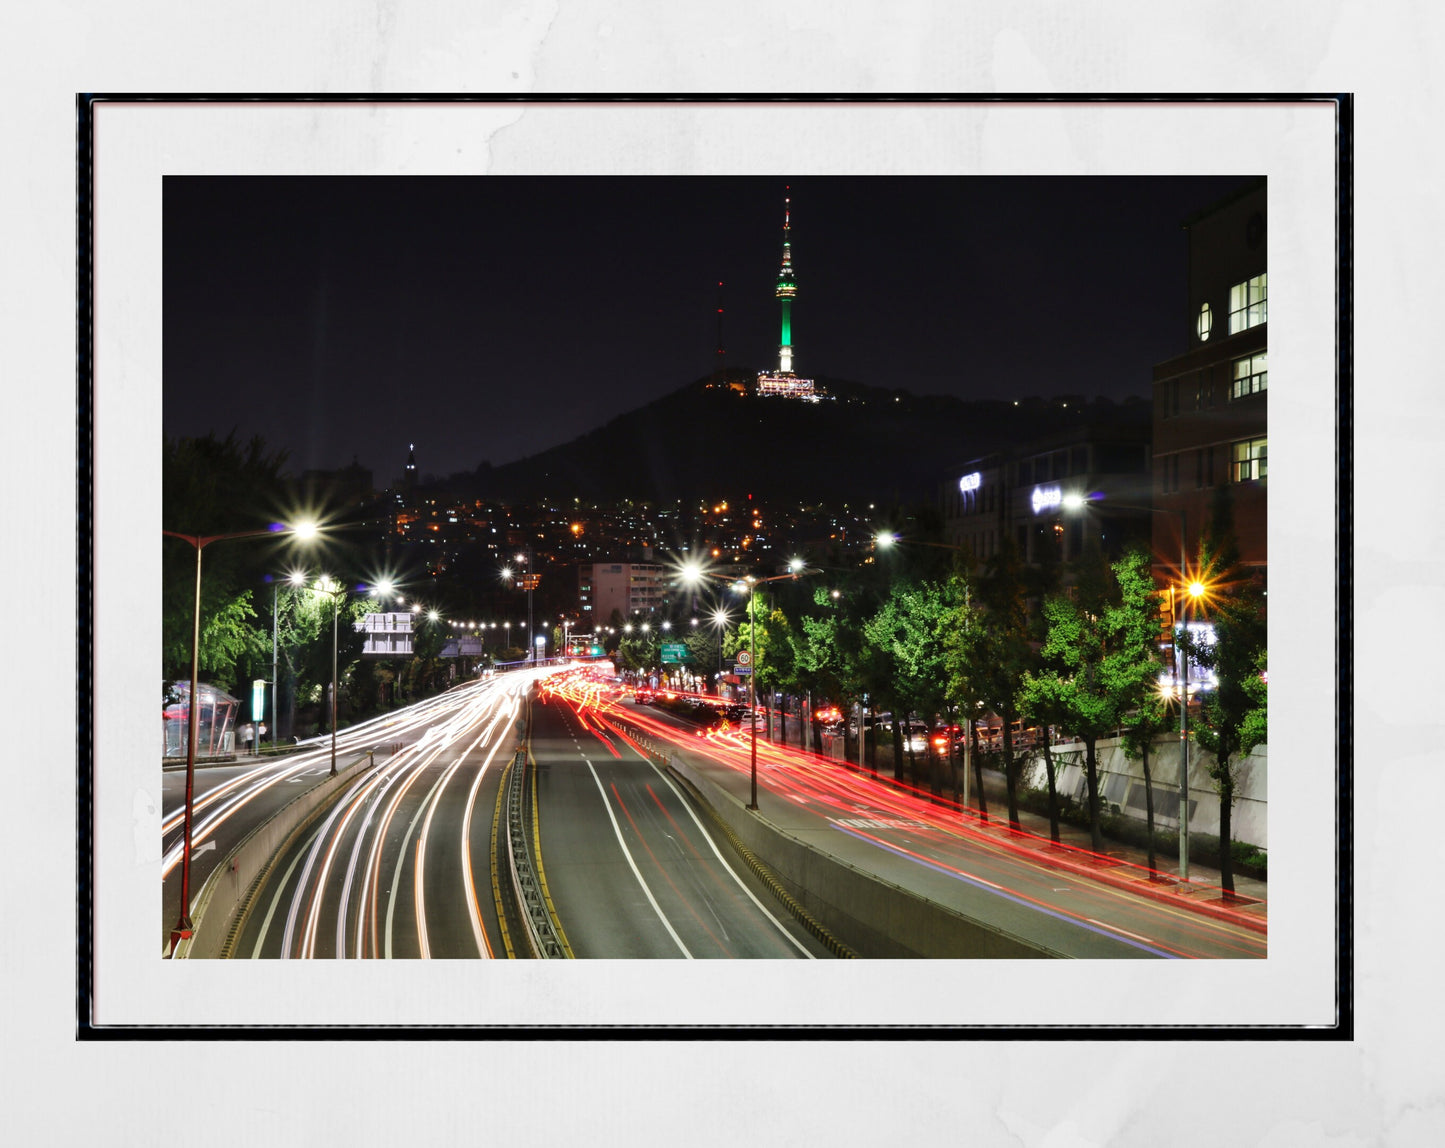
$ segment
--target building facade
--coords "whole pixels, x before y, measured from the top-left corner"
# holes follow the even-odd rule
[[[412,653],[412,614],[407,612],[386,612],[382,613],[368,613],[360,620],[354,623],[354,631],[365,634],[365,644],[362,651],[362,657],[388,658],[393,657],[410,657]]]
[[[578,596],[583,628],[590,628],[594,625],[603,625],[615,609],[624,620],[635,614],[649,615],[665,607],[668,603],[675,578],[669,568],[658,564],[619,562],[583,564],[578,568]]]
[[[1022,561],[1032,566],[1077,561],[1092,539],[1107,557],[1116,557],[1131,541],[1149,539],[1150,422],[1146,403],[1119,406],[1116,420],[1098,420],[968,461],[944,488],[942,503],[946,536],[950,544],[965,548],[980,564],[997,555],[1008,537]]]
[[[1221,492],[1228,494],[1242,563],[1262,577],[1267,567],[1267,396],[1267,199],[1263,179],[1185,221],[1189,254],[1189,319],[1186,352],[1155,367],[1153,376],[1154,426],[1153,503],[1168,514],[1155,515],[1154,548],[1156,556],[1178,555],[1181,520],[1184,527],[1184,551],[1192,559]]]

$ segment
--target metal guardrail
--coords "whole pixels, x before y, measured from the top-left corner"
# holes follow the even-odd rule
[[[526,807],[525,796],[526,750],[518,749],[508,776],[506,806],[506,842],[511,881],[516,903],[525,922],[528,945],[534,957],[542,959],[565,959],[567,954],[554,924],[531,854],[526,833]]]

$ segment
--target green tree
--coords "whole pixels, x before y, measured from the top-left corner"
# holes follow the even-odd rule
[[[987,821],[987,802],[982,783],[982,759],[976,725],[977,719],[987,706],[987,634],[982,609],[972,582],[967,576],[959,575],[962,600],[955,603],[951,620],[947,623],[944,643],[948,698],[960,710],[967,755],[971,760],[980,815]],[[954,789],[957,800],[959,785],[955,776]]]
[[[281,471],[285,454],[270,454],[259,437],[243,445],[233,433],[224,439],[214,437],[165,439],[162,454],[162,529],[185,535],[215,535],[262,529],[279,517],[288,497]],[[199,677],[235,694],[252,675],[263,659],[269,667],[269,638],[256,625],[251,589],[261,583],[261,575],[278,561],[278,543],[260,537],[222,541],[206,546],[201,557],[200,636],[198,666]],[[165,683],[190,678],[197,561],[196,548],[177,538],[162,536],[162,676]]]
[[[1200,744],[1214,756],[1209,773],[1219,799],[1221,885],[1227,892],[1234,893],[1231,817],[1239,762],[1257,746],[1267,742],[1267,627],[1262,594],[1252,585],[1246,583],[1216,597],[1213,612],[1215,641],[1208,645],[1190,642],[1195,660],[1214,671],[1217,685],[1205,695],[1195,733]]]
[[[891,711],[894,772],[895,779],[902,781],[904,764],[902,729],[910,703],[905,688],[897,654],[897,641],[903,625],[899,610],[899,584],[895,583],[888,596],[871,616],[861,623],[864,642],[861,663],[870,694]],[[877,724],[875,720],[874,736],[876,748]]]
[[[721,657],[721,635],[715,627],[700,623],[695,626],[688,625],[683,641],[687,649],[685,657],[686,663],[698,678],[706,682],[712,682],[719,669]]]
[[[753,685],[757,700],[771,699],[774,692],[791,679],[792,667],[792,650],[788,638],[789,622],[767,593],[755,588],[750,610],[745,610],[737,626],[729,629],[724,638],[724,654],[733,658],[743,651],[751,652]],[[757,624],[754,632],[753,618]]]
[[[862,691],[861,680],[857,673],[858,628],[847,624],[845,597],[824,587],[815,587],[813,591],[813,611],[800,617],[798,626],[791,634],[794,663],[799,680],[815,695],[815,702],[827,702],[837,706],[845,715],[849,714]],[[821,724],[814,717],[814,745],[821,745]]]
[[[962,593],[962,584],[952,579],[946,581],[894,582],[887,598],[876,613],[863,624],[864,637],[883,654],[890,669],[887,690],[894,703],[894,738],[897,768],[901,768],[904,729],[910,713],[917,713],[926,723],[942,711],[947,701],[947,639],[950,625],[954,622],[956,601]],[[906,750],[913,782],[920,782],[918,762],[910,739]],[[931,737],[925,739],[925,761],[930,783],[935,783]]]
[[[621,667],[636,674],[649,674],[660,668],[660,631],[650,623],[634,622],[624,624],[622,636],[618,646],[618,657]]]
[[[1102,851],[1096,743],[1118,726],[1122,701],[1112,676],[1104,671],[1104,662],[1112,647],[1102,619],[1109,604],[1107,571],[1097,551],[1085,555],[1072,597],[1057,595],[1044,602],[1046,636],[1041,653],[1045,667],[1024,674],[1022,706],[1027,712],[1056,714],[1084,743],[1091,841],[1095,851]]]
[[[1215,757],[1209,772],[1220,803],[1221,884],[1228,893],[1234,893],[1231,818],[1238,763],[1258,745],[1267,743],[1267,623],[1263,588],[1242,571],[1233,523],[1233,493],[1228,485],[1217,488],[1209,520],[1201,536],[1197,576],[1205,592],[1201,604],[1214,622],[1214,642],[1206,645],[1187,633],[1184,647],[1190,660],[1214,671],[1217,687],[1205,694],[1195,732],[1198,742]]]
[[[1000,718],[1002,730],[1002,764],[1005,777],[1009,824],[1015,830],[1021,829],[1018,808],[1018,787],[1026,757],[1018,753],[1013,741],[1013,727],[1024,716],[1023,689],[1026,675],[1038,662],[1029,641],[1029,623],[1022,569],[1016,549],[1007,543],[989,560],[978,590],[984,618],[972,654],[976,660],[970,676],[977,699]]]
[[[1145,783],[1148,862],[1150,870],[1156,869],[1152,778],[1149,763],[1149,751],[1152,740],[1168,726],[1168,711],[1157,684],[1164,664],[1159,647],[1159,597],[1153,584],[1148,553],[1135,548],[1112,565],[1120,600],[1105,609],[1104,628],[1111,647],[1102,664],[1101,674],[1106,690],[1115,694],[1127,757],[1141,759]]]

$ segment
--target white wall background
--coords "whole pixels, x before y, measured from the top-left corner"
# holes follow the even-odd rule
[[[932,2],[689,5],[516,3],[107,3],[73,0],[0,12],[6,162],[0,165],[0,335],[11,592],[28,658],[7,664],[7,693],[30,721],[11,721],[4,942],[6,1124],[14,1143],[151,1143],[175,1134],[219,1144],[450,1143],[539,1131],[626,1143],[673,1139],[695,1144],[880,1139],[1063,1146],[1180,1143],[1405,1145],[1445,1142],[1436,837],[1428,803],[1445,715],[1424,660],[1445,543],[1429,505],[1441,437],[1437,127],[1445,21],[1434,4],[1337,1],[1195,7]],[[1356,1039],[1275,1044],[1177,1041],[948,1043],[946,1030],[921,1029],[912,1043],[711,1041],[299,1043],[75,1042],[73,697],[68,620],[75,602],[75,92],[636,92],[658,92],[1357,92],[1355,271],[1360,378],[1355,390],[1357,727],[1363,730],[1354,790]],[[607,131],[558,134],[557,114],[506,106],[467,136],[396,130],[396,115],[370,108],[335,128],[321,108],[272,119],[245,107],[114,133],[104,162],[118,170],[226,170],[261,153],[298,163],[297,134],[338,170],[534,170],[557,162],[590,171],[667,162],[685,171],[750,160],[764,170],[798,167],[798,135],[759,129],[801,118],[766,110],[715,133],[703,111],[608,116]],[[1021,1004],[1048,994],[1010,968],[824,969],[805,985],[753,969],[670,969],[464,970],[527,1011],[569,1020],[695,1016],[696,1001],[753,1003],[744,1020],[843,1017],[862,999],[889,1023],[1019,1018]],[[374,980],[354,969],[301,970],[285,982],[199,965],[127,964],[124,912],[113,910],[95,957],[106,966],[96,1009],[155,1023],[285,1018],[304,1000],[312,1021],[349,1023],[357,1013],[444,1020],[467,1013],[453,969]],[[1271,810],[1271,959],[1258,969],[1127,969],[1156,1023],[1319,1018],[1319,938],[1334,875],[1319,836]],[[138,271],[128,297],[136,319],[105,335],[109,388],[97,397],[97,626],[124,600],[155,511],[99,477],[116,428],[158,417],[154,320],[154,194],[142,178],[97,207]],[[891,121],[887,141],[917,165],[963,153],[986,169],[1120,170],[1154,117],[1176,144],[1140,161],[1146,171],[1226,144],[1207,125],[1271,118],[1247,103],[1233,119],[1158,107],[1118,131],[1109,116],[994,107],[941,144],[939,114]],[[1296,680],[1331,683],[1335,595],[1328,555],[1334,468],[1328,402],[1303,403],[1290,420],[1316,446],[1311,489],[1295,488],[1286,544],[1300,559],[1290,630],[1303,647],[1326,649]],[[126,783],[100,797],[97,826],[130,851],[121,865],[97,864],[97,904],[129,910],[148,835],[145,786]],[[1326,297],[1334,259],[1317,234],[1293,234],[1272,211],[1272,249],[1295,248],[1297,299]],[[880,116],[836,111],[822,135],[843,153],[876,146]],[[1042,1004],[1043,1023],[1109,1021],[1072,992]],[[1309,151],[1310,116],[1273,128],[1275,152]],[[1300,701],[1294,720],[1330,720],[1328,687]],[[1115,979],[1118,968],[1060,969],[1059,984]],[[117,740],[131,740],[125,721],[98,711]],[[1305,995],[1276,991],[1280,974],[1302,979]],[[156,897],[139,894],[151,938]],[[1276,331],[1290,323],[1281,285]]]

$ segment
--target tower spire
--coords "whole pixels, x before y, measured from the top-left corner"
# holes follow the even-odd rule
[[[791,305],[797,289],[792,262],[790,236],[790,187],[785,187],[782,257],[780,270],[775,292],[781,306],[781,333],[779,351],[779,374],[792,374]]]
[[[797,290],[791,250],[791,189],[785,186],[781,263],[775,289],[775,296],[780,301],[781,321],[778,370],[776,376],[760,372],[758,379],[758,394],[763,395],[784,395],[816,402],[812,379],[798,378],[793,371],[793,351],[791,333],[791,306]]]

